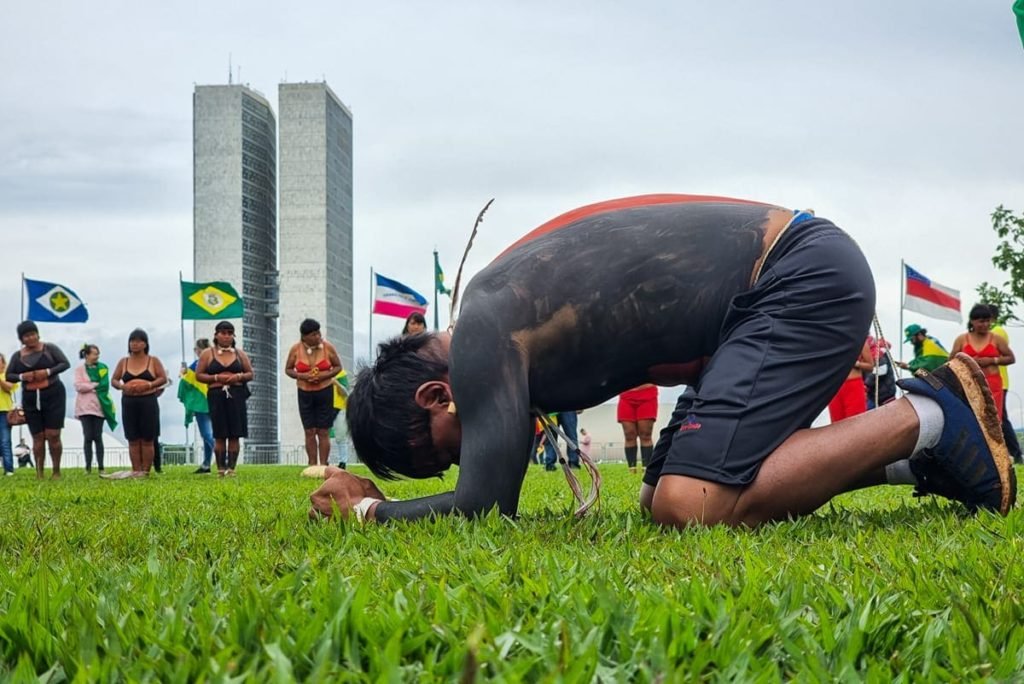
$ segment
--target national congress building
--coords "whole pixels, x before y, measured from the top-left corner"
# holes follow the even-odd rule
[[[249,404],[249,452],[261,460],[275,461],[279,453],[293,451],[304,442],[297,412],[294,381],[283,375],[284,357],[292,343],[298,340],[299,322],[308,317],[320,321],[326,338],[336,345],[347,369],[353,364],[352,265],[353,227],[352,114],[325,83],[280,84],[278,122],[268,101],[259,93],[243,85],[196,86],[193,98],[194,210],[194,281],[228,280],[242,292],[245,302],[244,320],[235,326],[244,349],[251,357],[256,375]],[[212,337],[214,321],[196,321],[195,337]]]

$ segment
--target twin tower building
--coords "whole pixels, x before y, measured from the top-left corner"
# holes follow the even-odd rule
[[[284,358],[291,344],[299,340],[299,325],[306,317],[320,321],[325,338],[335,344],[347,369],[353,368],[353,160],[351,112],[325,83],[281,83],[278,90],[278,119],[265,96],[244,85],[196,86],[193,97],[194,215],[194,281],[228,281],[242,293],[245,305],[244,320],[235,322],[240,342],[252,361],[256,376],[248,406],[249,422],[248,459],[275,463],[283,450],[301,450],[304,439],[296,404],[294,381],[284,375]],[[195,321],[195,337],[211,337],[216,321]]]

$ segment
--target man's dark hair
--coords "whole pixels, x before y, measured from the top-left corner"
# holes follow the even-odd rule
[[[317,331],[321,329],[320,323],[314,319],[308,318],[302,321],[299,328],[301,337]]]
[[[25,320],[17,326],[17,335],[20,342],[24,336],[32,332],[38,333],[38,328],[35,322],[29,320]]]
[[[440,474],[440,470],[429,472],[429,463],[417,462],[416,455],[428,453],[433,445],[430,433],[429,412],[415,403],[416,390],[424,383],[441,379],[448,371],[448,361],[443,353],[433,349],[437,334],[425,333],[417,335],[393,338],[380,344],[376,362],[359,370],[346,407],[346,421],[353,444],[360,459],[375,474],[384,479],[396,479],[398,475],[419,478],[431,477]]]

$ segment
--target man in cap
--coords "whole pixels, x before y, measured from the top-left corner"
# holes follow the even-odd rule
[[[949,360],[949,354],[938,340],[927,334],[927,330],[917,324],[911,324],[905,328],[905,341],[913,345],[915,354],[914,358],[908,363],[901,361],[897,363],[901,368],[915,372],[921,368],[930,372],[935,370]]]

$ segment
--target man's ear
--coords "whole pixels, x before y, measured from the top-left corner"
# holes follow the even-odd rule
[[[430,381],[421,385],[416,391],[415,398],[417,405],[424,409],[441,408],[446,410],[448,405],[452,399],[450,387],[447,383],[440,381]]]

